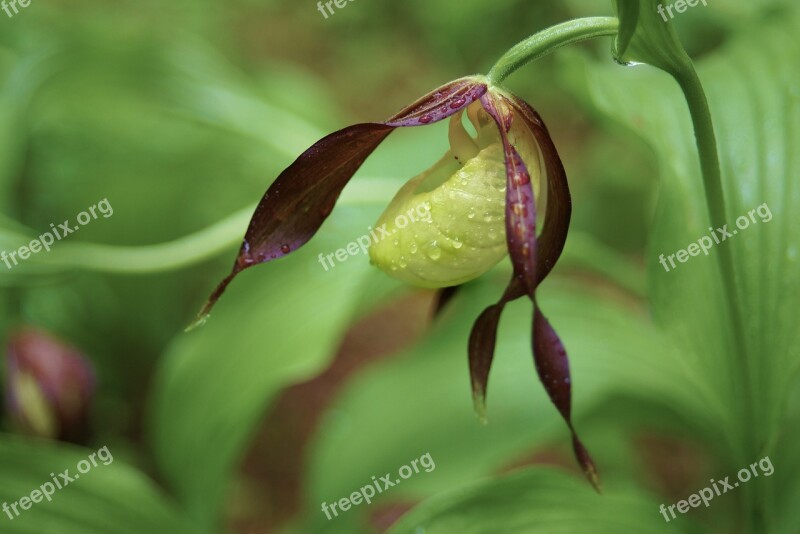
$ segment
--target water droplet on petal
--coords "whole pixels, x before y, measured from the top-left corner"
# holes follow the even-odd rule
[[[409,246],[409,252],[412,254],[416,254],[418,250],[418,247],[416,243],[414,242],[412,242]]]
[[[457,239],[453,239],[452,242],[452,244],[455,249],[459,249],[462,248],[463,244],[462,242]]]
[[[494,229],[490,229],[488,232],[488,238],[492,240],[495,240],[497,237],[497,233]]]
[[[285,244],[281,246],[281,252],[285,253],[283,254],[288,254],[291,250],[290,246],[287,244]]]
[[[474,219],[475,215],[475,209],[471,207],[470,207],[468,211],[467,216],[470,219]]]
[[[405,257],[403,256],[401,256],[398,262],[400,268],[405,268],[407,267],[407,263]]]
[[[433,117],[429,115],[425,115],[421,117],[420,116],[419,122],[423,124],[427,124],[431,122],[433,119]]]
[[[491,213],[487,212],[485,212],[484,215],[484,221],[488,223],[489,222],[491,222],[493,218],[492,217]]]
[[[434,261],[438,260],[441,256],[442,252],[436,241],[435,241],[427,246],[426,251],[427,256]]]
[[[466,99],[463,97],[458,97],[451,102],[450,107],[452,109],[457,109],[461,107],[466,103]]]
[[[395,246],[399,246],[400,242],[399,243],[399,239],[395,239],[394,238],[393,243]]]

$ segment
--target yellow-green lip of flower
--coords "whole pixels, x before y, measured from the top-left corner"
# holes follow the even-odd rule
[[[398,193],[376,223],[377,227],[386,227],[391,237],[371,244],[370,261],[392,277],[420,287],[446,287],[460,284],[480,276],[504,258],[507,253],[505,213],[507,177],[503,146],[495,125],[477,101],[466,110],[478,135],[474,140],[463,127],[461,114],[452,116],[449,130],[450,150],[431,168],[409,181]],[[536,172],[539,168],[539,158],[534,139],[517,129],[517,145]],[[422,210],[426,217],[407,217]],[[537,190],[539,174],[535,172],[534,186]]]
[[[505,171],[502,147],[493,143],[459,166],[450,151],[432,168],[408,182],[400,191],[377,222],[377,226],[385,225],[392,237],[371,244],[370,261],[390,275],[411,284],[423,287],[443,287],[460,284],[481,275],[503,258],[507,254],[504,223]],[[443,184],[430,191],[418,192],[431,177],[454,165],[458,167]],[[405,214],[423,213],[412,222]]]

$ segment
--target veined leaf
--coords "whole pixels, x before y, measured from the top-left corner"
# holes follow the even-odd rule
[[[650,240],[648,258],[653,311],[658,322],[681,348],[695,376],[700,376],[729,409],[723,418],[715,423],[720,438],[711,443],[737,469],[781,447],[797,447],[780,438],[788,395],[800,367],[800,332],[795,325],[799,310],[800,225],[796,215],[800,208],[800,152],[796,151],[800,134],[800,50],[795,37],[800,26],[796,11],[778,11],[771,19],[721,48],[697,68],[707,93],[716,130],[726,197],[727,230],[731,233],[719,246],[713,236],[721,240],[724,233],[710,227],[694,138],[685,101],[671,78],[646,68],[626,69],[591,68],[587,80],[597,106],[611,117],[618,119],[652,145],[661,165],[661,190]],[[743,346],[736,344],[721,286],[716,255],[725,246],[732,248],[739,310],[744,321]],[[745,487],[738,497],[765,507],[773,478]],[[702,239],[711,244],[708,257],[703,254],[678,263],[676,252]]]
[[[405,516],[390,530],[390,534],[452,534],[524,533],[529,534],[572,534],[577,532],[608,533],[634,532],[641,534],[698,531],[681,518],[668,524],[659,513],[659,503],[640,491],[614,488],[599,496],[579,479],[562,472],[546,468],[535,468],[464,488],[456,489],[421,504]]]
[[[76,479],[59,489],[54,487],[49,502],[40,494],[41,502],[33,503],[27,511],[17,505],[18,517],[10,507],[12,519],[3,511],[0,521],[2,532],[9,534],[36,534],[48,532],[63,534],[83,534],[90,532],[109,534],[140,534],[144,532],[159,534],[175,534],[204,532],[179,513],[173,503],[143,474],[114,456],[114,451],[109,449],[112,461],[103,453],[99,459],[95,457],[97,464],[83,474],[78,471],[78,463],[88,459],[93,450],[0,434],[0,476],[3,482],[0,486],[0,503],[16,504],[24,497],[31,498],[31,492],[52,481],[54,472],[60,483],[65,481],[58,475],[68,470],[67,476]]]

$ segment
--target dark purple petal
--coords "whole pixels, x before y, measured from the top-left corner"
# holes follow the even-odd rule
[[[354,125],[329,135],[317,142],[282,172],[269,188],[256,209],[231,272],[214,290],[192,326],[200,324],[223,293],[230,282],[244,269],[283,257],[299,248],[311,239],[331,212],[343,189],[365,160],[396,127],[420,126],[444,119],[458,112],[486,92],[487,88],[480,78],[463,78],[449,83],[430,93],[392,117],[386,123],[366,123]]]
[[[485,407],[486,392],[489,374],[493,359],[496,343],[496,336],[500,317],[506,304],[524,295],[525,291],[524,286],[519,277],[515,275],[511,280],[503,296],[499,302],[485,309],[474,323],[470,334],[468,350],[468,357],[473,399],[475,409],[482,422],[486,422]]]
[[[533,297],[536,285],[536,248],[537,244],[536,231],[536,203],[529,172],[519,153],[509,140],[509,134],[514,117],[512,110],[507,101],[488,92],[481,99],[481,103],[497,124],[504,147],[507,183],[505,219],[507,244],[514,271],[523,281],[528,294]]]
[[[489,92],[481,98],[481,103],[496,122],[504,145],[507,177],[506,218],[507,241],[514,272],[514,278],[500,302],[484,311],[475,323],[470,341],[470,366],[476,408],[481,415],[484,408],[486,383],[493,356],[499,319],[507,299],[527,294],[535,306],[532,331],[534,360],[537,373],[549,397],[564,419],[570,429],[576,458],[590,482],[599,492],[599,480],[595,466],[588,452],[579,439],[571,421],[571,381],[566,351],[560,339],[540,310],[535,297],[535,290],[553,268],[564,248],[571,212],[571,202],[564,169],[551,138],[539,115],[526,103],[519,99]],[[537,243],[535,200],[528,171],[521,157],[508,138],[513,120],[521,119],[536,139],[543,156],[548,180],[548,200],[541,240],[541,249]]]
[[[466,77],[449,83],[429,93],[386,121],[385,124],[396,127],[402,127],[426,125],[448,118],[482,96],[487,91],[487,87],[480,78],[472,77]]]
[[[364,161],[394,128],[381,124],[366,123],[354,125],[327,136],[308,149],[280,174],[267,191],[254,212],[230,275],[219,284],[198,316],[198,321],[208,314],[215,303],[235,276],[246,268],[282,257],[301,247],[314,235],[331,212],[335,203],[343,189]]]
[[[558,261],[565,243],[571,216],[571,199],[565,170],[551,137],[542,119],[528,103],[511,95],[510,102],[517,115],[521,117],[536,139],[544,160],[548,186],[547,203],[544,225],[538,243],[537,286],[546,277]],[[534,356],[537,372],[550,398],[564,418],[571,431],[575,456],[587,477],[599,492],[599,478],[593,461],[578,437],[571,420],[571,382],[568,359],[563,344],[539,308],[535,302],[533,342]]]
[[[543,281],[555,265],[561,255],[566,239],[571,216],[571,198],[566,173],[554,143],[541,117],[527,102],[512,95],[510,102],[515,111],[523,120],[536,139],[544,160],[547,177],[547,202],[542,231],[539,237],[537,247],[538,260],[537,265],[537,285]]]
[[[454,297],[458,292],[461,286],[452,286],[438,289],[434,298],[434,303],[432,315],[434,319],[438,317],[447,305]]]
[[[534,303],[533,338],[533,349],[535,366],[540,379],[548,395],[566,422],[572,434],[573,446],[576,457],[585,474],[594,487],[599,491],[600,486],[596,468],[588,452],[579,439],[571,421],[571,381],[567,354],[562,342],[535,302]]]

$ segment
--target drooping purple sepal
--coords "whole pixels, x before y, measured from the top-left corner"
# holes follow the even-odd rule
[[[499,302],[485,309],[474,323],[470,335],[468,349],[468,357],[474,407],[481,422],[486,422],[486,395],[489,374],[493,360],[496,343],[496,337],[499,321],[506,304],[524,295],[525,291],[522,283],[519,277],[513,276],[503,296]]]
[[[433,307],[431,315],[433,319],[437,318],[448,304],[455,296],[459,291],[461,286],[449,286],[437,290],[434,299]]]
[[[532,296],[536,286],[537,241],[536,236],[536,202],[529,171],[521,156],[510,140],[511,127],[515,117],[506,99],[489,93],[480,98],[482,105],[495,121],[499,130],[504,149],[506,172],[506,199],[505,216],[506,236],[509,253],[516,275],[520,277],[528,294]]]
[[[482,420],[485,416],[485,394],[496,342],[496,334],[502,312],[508,302],[527,294],[534,305],[534,316],[532,328],[534,361],[537,373],[549,397],[570,428],[576,459],[591,483],[599,492],[599,480],[593,460],[575,432],[571,418],[571,382],[567,354],[562,342],[541,311],[536,301],[536,289],[554,267],[564,247],[571,214],[571,201],[565,172],[553,142],[541,118],[527,103],[515,97],[490,92],[481,97],[481,104],[496,122],[504,147],[507,178],[506,213],[507,242],[514,272],[506,292],[498,303],[484,310],[475,323],[471,334],[469,356],[473,395],[477,411]],[[528,169],[510,139],[511,126],[515,120],[521,120],[528,131],[535,137],[544,160],[547,177],[547,205],[541,239],[536,239],[536,203]]]
[[[431,92],[382,123],[364,123],[351,126],[327,136],[310,147],[282,172],[269,188],[256,208],[230,274],[219,283],[198,315],[191,328],[201,323],[233,279],[244,269],[280,258],[298,249],[311,239],[331,212],[342,190],[366,159],[395,128],[421,126],[442,120],[459,112],[486,92],[487,88],[480,77],[469,77],[453,81]]]
[[[511,106],[534,136],[543,157],[547,179],[547,192],[545,217],[542,230],[537,242],[537,251],[538,255],[536,285],[540,284],[556,264],[563,250],[566,241],[571,215],[571,197],[566,173],[552,138],[539,114],[525,101],[513,95],[509,95]]]
[[[574,428],[571,418],[571,379],[567,354],[562,342],[557,334],[539,308],[538,304],[534,301],[533,337],[532,342],[535,366],[540,379],[548,395],[566,422],[572,435],[573,448],[577,460],[583,471],[596,490],[600,491],[600,483],[595,465],[587,450],[580,440]]]

